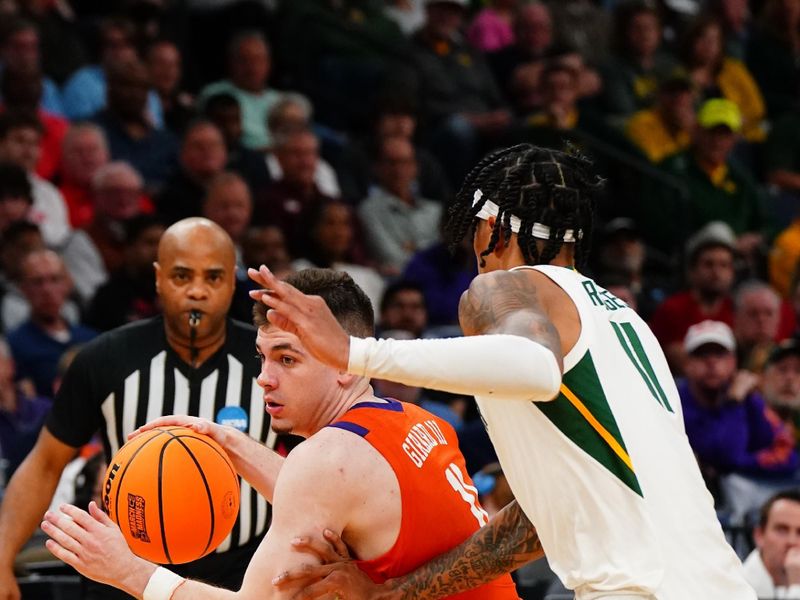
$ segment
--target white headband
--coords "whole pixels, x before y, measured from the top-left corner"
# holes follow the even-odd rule
[[[491,217],[499,218],[499,206],[490,200],[486,199],[476,217],[486,221]],[[533,237],[538,239],[549,240],[551,231],[550,227],[537,222],[533,224],[531,231]],[[521,221],[516,215],[510,215],[510,225],[512,233],[519,233],[521,226]],[[566,229],[562,238],[562,242],[577,242],[573,229]],[[474,193],[473,202],[473,207],[482,199],[483,195],[481,189],[476,189]],[[577,239],[581,239],[583,235],[582,230],[578,230]]]

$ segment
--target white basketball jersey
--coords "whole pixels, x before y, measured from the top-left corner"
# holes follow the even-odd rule
[[[755,600],[756,595],[744,579],[741,563],[725,539],[685,433],[679,396],[662,350],[650,330],[632,309],[588,278],[561,266],[530,267],[546,275],[566,292],[576,305],[581,321],[580,338],[564,360],[564,378],[559,395],[551,402],[529,402],[477,397],[477,401],[506,476],[519,503],[536,528],[551,567],[567,587],[574,589],[579,600],[636,596],[661,600]]]

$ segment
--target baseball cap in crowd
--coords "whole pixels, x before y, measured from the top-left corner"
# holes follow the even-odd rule
[[[730,352],[734,352],[736,348],[736,343],[734,335],[730,327],[725,322],[706,320],[689,327],[684,340],[684,348],[687,353],[691,354],[703,346],[709,344],[714,344],[720,346]]]
[[[734,253],[736,252],[736,237],[732,229],[727,223],[720,221],[712,221],[700,229],[687,240],[686,245],[686,256],[691,264],[697,256],[698,252],[706,248],[714,246],[722,246],[727,248]]]
[[[741,113],[737,105],[732,101],[722,98],[712,98],[703,103],[700,108],[697,115],[697,121],[700,126],[706,129],[712,129],[719,126],[725,126],[733,132],[740,132],[742,125],[742,118]]]
[[[775,346],[768,356],[764,365],[765,368],[780,361],[784,358],[791,355],[800,356],[800,340],[793,338],[785,339]]]

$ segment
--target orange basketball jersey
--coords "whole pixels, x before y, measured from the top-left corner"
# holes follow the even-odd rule
[[[378,558],[356,563],[376,583],[409,573],[419,566],[459,544],[488,522],[488,516],[478,502],[478,493],[467,473],[455,432],[449,424],[417,406],[392,400],[386,402],[362,403],[354,406],[331,426],[347,430],[361,436],[373,446],[390,464],[399,482],[402,502],[402,520],[398,538],[390,550]],[[518,600],[516,589],[510,576],[506,575],[477,589],[450,597],[461,600]]]

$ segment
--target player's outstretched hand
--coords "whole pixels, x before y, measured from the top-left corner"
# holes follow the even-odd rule
[[[68,564],[85,576],[96,581],[125,589],[131,589],[132,578],[138,576],[146,581],[155,569],[154,564],[148,569],[148,563],[132,553],[117,525],[94,502],[90,502],[88,513],[72,505],[62,505],[58,512],[48,511],[41,525],[42,529],[50,538],[46,543],[47,549],[57,558]]]
[[[299,585],[303,588],[293,596],[291,600],[310,600],[320,598],[338,598],[342,600],[375,600],[384,599],[388,600],[392,597],[380,586],[372,582],[354,563],[350,558],[348,548],[336,533],[326,529],[323,533],[325,540],[307,536],[297,538],[291,543],[296,550],[313,554],[324,564],[318,565],[305,564],[293,570],[283,572],[273,579],[273,585],[279,588]]]
[[[249,292],[252,298],[268,307],[267,318],[271,324],[297,336],[303,344],[315,358],[328,365],[343,370],[347,369],[349,357],[349,337],[331,312],[324,300],[318,296],[309,296],[277,278],[266,266],[262,265],[258,270],[252,268],[248,270],[249,277],[263,288]]]
[[[191,416],[183,415],[169,415],[158,418],[143,425],[129,434],[126,439],[130,440],[145,432],[158,427],[176,426],[190,429],[197,433],[203,434],[208,436],[224,447],[225,435],[225,428],[224,427],[209,420]]]

